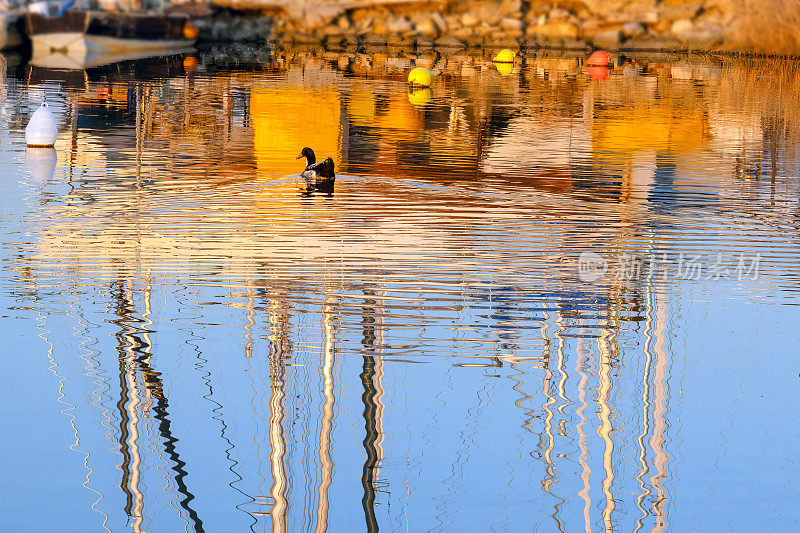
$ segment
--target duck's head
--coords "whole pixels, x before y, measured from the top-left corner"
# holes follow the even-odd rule
[[[302,149],[301,154],[295,159],[306,158],[308,166],[316,162],[314,151],[310,147],[306,147]]]

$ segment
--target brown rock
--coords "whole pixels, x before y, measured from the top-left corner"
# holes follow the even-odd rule
[[[481,22],[477,15],[473,12],[470,11],[465,13],[461,17],[461,24],[466,27],[470,27],[478,25]]]
[[[417,33],[426,38],[432,39],[439,37],[439,30],[436,25],[436,24],[432,18],[423,18],[419,21],[418,21],[415,27]]]
[[[372,29],[373,34],[380,35],[387,35],[390,33],[388,28],[386,24],[382,21],[378,21],[373,24]]]
[[[388,29],[393,33],[401,34],[405,32],[413,31],[413,26],[411,22],[407,17],[404,16],[393,20],[390,20],[387,24]]]
[[[336,24],[340,29],[345,30],[349,29],[351,26],[351,22],[348,16],[347,15],[343,15],[336,20]]]
[[[446,32],[448,28],[448,24],[444,17],[438,12],[435,12],[430,15],[432,19],[436,25],[440,33]]]
[[[695,50],[707,50],[711,49],[722,42],[723,34],[722,27],[712,29],[698,30],[690,30],[679,35],[679,39],[683,42],[688,49]]]
[[[299,44],[321,44],[322,40],[318,36],[305,33],[297,33],[291,36],[292,42]]]
[[[380,35],[374,34],[368,37],[364,40],[364,44],[373,47],[384,47],[387,43],[387,39],[386,39]]]
[[[507,31],[522,31],[523,27],[523,20],[507,17],[500,20],[500,26],[501,28]]]
[[[433,42],[439,47],[442,47],[458,49],[465,47],[465,43],[452,35],[447,35],[449,36],[444,36]]]
[[[703,6],[703,2],[682,2],[684,3],[666,4],[659,5],[659,17],[664,20],[673,21],[683,19],[690,19],[697,15]]]
[[[592,41],[595,36],[601,33],[613,31],[620,31],[623,24],[619,22],[610,22],[591,19],[583,23],[580,27],[580,38],[586,41]]]
[[[638,4],[630,4],[624,10],[625,17],[631,20],[646,24],[656,24],[659,20],[659,11],[654,5]]]
[[[347,41],[343,35],[328,35],[325,40],[325,44],[326,48],[333,49],[339,49],[345,47]]]
[[[355,26],[356,33],[361,34],[365,34],[371,32],[371,28],[373,25],[374,18],[369,17],[356,21]]]
[[[329,37],[336,36],[342,36],[343,38],[344,32],[340,27],[336,25],[329,25],[322,28],[319,32],[319,34]]]
[[[637,39],[633,39],[624,43],[620,49],[631,51],[640,51],[644,52],[661,51],[675,51],[682,50],[686,47],[677,38],[666,36],[647,36]]]
[[[671,27],[671,32],[676,35],[679,35],[685,32],[692,30],[694,24],[690,20],[686,19],[682,19],[674,22]]]
[[[555,8],[550,10],[549,15],[550,20],[558,20],[567,19],[571,15],[570,11],[563,9],[559,8]]]
[[[483,45],[484,47],[493,48],[509,48],[513,50],[517,49],[519,46],[519,42],[515,39],[508,38],[506,33],[504,33],[484,40]]]
[[[522,8],[522,0],[503,0],[500,5],[497,9],[497,13],[502,16],[504,16],[521,13]]]
[[[486,40],[484,36],[474,34],[470,32],[470,34],[462,39],[468,46],[473,47],[478,47],[482,46],[485,40]]]
[[[622,36],[620,30],[611,30],[598,33],[592,39],[592,45],[597,48],[604,49],[618,49],[622,40]]]
[[[390,46],[396,46],[405,47],[410,46],[414,43],[411,39],[405,38],[403,36],[396,34],[391,34],[387,39],[387,44]]]
[[[584,50],[586,51],[591,50],[591,46],[584,41],[580,40],[576,40],[572,41],[564,41],[564,48],[568,50]]]
[[[353,22],[358,22],[365,19],[372,19],[372,11],[368,9],[359,9],[353,11],[350,16],[351,16]]]
[[[646,28],[641,24],[637,22],[630,22],[623,25],[621,30],[623,35],[627,38],[635,38],[640,36],[646,33]]]
[[[567,22],[551,22],[541,26],[529,27],[529,33],[540,37],[544,37],[550,40],[576,40],[579,34],[578,27],[574,24]]]

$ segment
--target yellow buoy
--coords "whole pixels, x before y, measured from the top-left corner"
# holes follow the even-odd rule
[[[428,87],[432,84],[433,76],[430,71],[422,67],[416,67],[409,73],[408,77],[408,81],[410,85],[415,86]]]
[[[497,63],[513,63],[516,55],[512,50],[508,49],[503,49],[496,54],[493,61]]]
[[[514,64],[512,63],[495,62],[494,66],[497,70],[502,76],[508,76],[514,72]]]
[[[421,89],[411,90],[408,93],[408,99],[411,104],[415,106],[423,106],[427,104],[431,101],[433,97],[433,93],[432,89],[426,87]]]

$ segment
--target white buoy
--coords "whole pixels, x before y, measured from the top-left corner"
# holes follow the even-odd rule
[[[51,147],[55,144],[57,136],[57,127],[53,116],[46,102],[41,105],[33,114],[27,126],[25,135],[27,146],[32,147]]]
[[[57,153],[55,148],[50,147],[28,147],[26,153],[26,162],[31,175],[34,181],[39,182],[45,182],[49,180],[53,177],[57,163]]]

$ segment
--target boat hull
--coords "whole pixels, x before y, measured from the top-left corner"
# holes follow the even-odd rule
[[[186,39],[183,34],[188,19],[184,17],[113,13],[82,11],[71,11],[60,17],[47,17],[34,13],[26,15],[26,30],[33,44],[33,53],[36,58],[58,52],[76,54],[122,53],[137,51],[156,51],[189,47],[195,43],[194,39]]]

